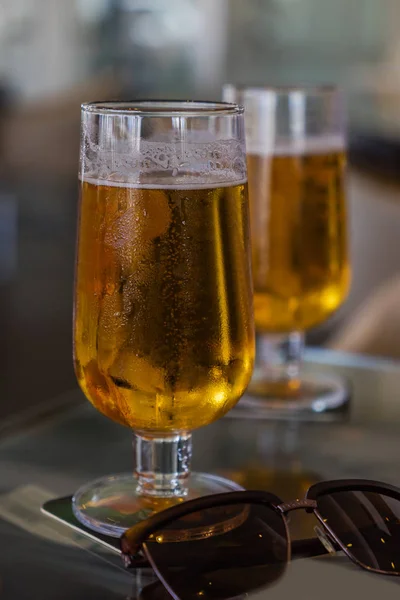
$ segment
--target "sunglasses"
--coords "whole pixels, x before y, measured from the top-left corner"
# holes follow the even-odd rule
[[[233,492],[203,497],[182,503],[159,513],[127,530],[120,539],[121,551],[125,566],[132,567],[150,565],[173,599],[178,600],[204,599],[221,600],[236,599],[256,590],[269,586],[282,576],[291,556],[313,556],[327,552],[343,551],[354,563],[371,572],[388,575],[400,575],[400,489],[387,484],[366,480],[338,480],[318,483],[309,489],[304,499],[286,503],[273,494],[262,491]],[[318,538],[290,542],[287,514],[299,508],[314,514],[319,523],[315,528]]]

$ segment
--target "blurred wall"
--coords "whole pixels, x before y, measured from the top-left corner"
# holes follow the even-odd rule
[[[374,0],[336,0],[332,2],[328,0],[255,0],[245,3],[240,0],[232,0],[230,48],[228,55],[228,74],[230,78],[239,78],[249,82],[271,78],[282,83],[297,81],[319,82],[329,80],[345,80],[349,69],[360,62],[375,62],[380,60],[384,48],[387,16],[383,6],[388,0],[379,3]]]
[[[21,101],[36,100],[66,89],[85,77],[88,72],[88,55],[90,51],[84,40],[85,31],[79,19],[76,2],[59,0],[2,0],[0,27],[0,73],[6,81],[10,83],[14,92]]]
[[[279,82],[307,81],[311,82],[340,81],[351,88],[359,85],[357,73],[360,69],[360,84],[367,80],[369,69],[384,65],[398,57],[400,40],[397,25],[400,15],[400,2],[394,0],[277,0],[2,0],[0,18],[0,77],[9,82],[21,99],[32,100],[60,91],[107,68],[118,71],[128,89],[159,95],[174,91],[178,96],[196,93],[202,96],[219,94],[221,84],[226,80],[248,82],[271,80]]]

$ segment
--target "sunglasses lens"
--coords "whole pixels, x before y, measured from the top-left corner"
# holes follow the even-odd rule
[[[322,495],[317,498],[318,511],[328,526],[335,534],[351,555],[365,567],[389,573],[400,573],[400,500],[390,496],[374,492],[356,491],[339,491]]]
[[[250,591],[266,587],[274,582],[283,574],[288,558],[288,541],[285,523],[281,514],[271,507],[264,505],[235,504],[194,512],[170,524],[163,529],[156,532],[144,545],[144,549],[154,569],[173,597],[185,600],[204,598],[222,600],[240,597]]]

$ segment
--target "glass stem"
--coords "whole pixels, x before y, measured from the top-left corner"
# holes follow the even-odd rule
[[[192,437],[190,433],[183,433],[165,437],[156,437],[148,435],[135,433],[133,444],[135,459],[137,483],[137,492],[141,495],[164,498],[186,496],[188,492],[187,487],[187,480],[189,476],[192,451]]]
[[[257,360],[266,380],[279,383],[292,383],[295,385],[299,381],[300,371],[304,346],[304,333],[297,331],[283,334],[271,334],[257,333],[257,346],[256,350]]]

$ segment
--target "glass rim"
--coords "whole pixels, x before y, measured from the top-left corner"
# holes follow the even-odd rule
[[[240,92],[265,92],[274,93],[278,95],[289,95],[293,93],[300,92],[309,95],[329,95],[340,94],[342,93],[342,89],[338,84],[279,84],[275,85],[271,84],[252,84],[234,83],[226,82],[223,86],[223,88],[231,88]]]
[[[193,117],[216,116],[232,116],[244,114],[244,108],[237,104],[220,101],[172,100],[142,99],[144,100],[120,101],[100,101],[86,102],[81,104],[81,112],[102,115],[106,115],[140,117]]]

